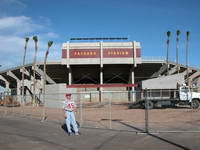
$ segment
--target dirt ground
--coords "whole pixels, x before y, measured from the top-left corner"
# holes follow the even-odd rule
[[[128,105],[123,103],[124,104],[111,104],[113,105],[105,104],[92,103],[83,105],[83,107],[79,107],[76,113],[76,118],[82,127],[83,126],[95,128],[113,129],[120,130],[133,130],[144,131],[147,127],[153,131],[200,131],[200,109],[190,109],[189,107],[181,108],[172,108],[158,109],[154,109],[147,111],[143,109],[128,109]],[[8,107],[0,106],[0,116],[4,116],[15,115],[23,116],[31,118],[35,118],[42,119],[45,111],[47,121],[55,121],[60,123],[64,122],[64,114],[62,109],[49,108],[28,106],[22,107]],[[144,121],[148,120],[148,124]]]

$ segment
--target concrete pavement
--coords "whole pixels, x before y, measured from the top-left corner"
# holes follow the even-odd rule
[[[184,150],[191,149],[195,150],[200,149],[200,133],[171,133],[149,134],[150,135],[142,134],[136,134],[136,132],[113,131],[107,130],[94,129],[80,128],[81,134],[80,136],[68,136],[61,127],[61,124],[53,122],[49,122],[41,123],[40,120],[15,117],[6,117],[4,118],[0,118],[0,150],[15,150],[17,149],[24,150],[85,150],[141,150],[145,149],[152,150],[158,149],[167,150]]]

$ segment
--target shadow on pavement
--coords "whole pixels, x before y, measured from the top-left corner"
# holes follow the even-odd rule
[[[144,130],[133,126],[119,121],[119,123],[129,127],[138,131],[142,133],[146,133],[148,135],[152,137],[160,140],[167,143],[175,146],[184,150],[190,150],[190,149],[184,146],[173,142],[161,137],[151,133],[149,133],[145,131]]]
[[[64,131],[68,133],[68,131],[66,123],[63,123],[61,126],[61,127]],[[78,121],[76,122],[78,127],[79,129],[80,127],[80,125]],[[71,129],[74,134],[73,126],[71,124]]]

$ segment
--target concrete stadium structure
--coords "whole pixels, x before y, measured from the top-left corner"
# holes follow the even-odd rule
[[[139,42],[134,41],[132,42],[78,42],[80,43],[70,42],[63,43],[62,50],[62,57],[60,62],[47,62],[47,72],[46,83],[50,86],[46,89],[52,92],[50,85],[54,85],[53,88],[57,91],[56,85],[68,85],[68,87],[78,88],[78,91],[87,89],[88,90],[95,90],[97,91],[110,90],[103,87],[121,87],[119,88],[112,88],[111,90],[135,91],[134,85],[144,80],[148,81],[146,85],[156,85],[148,88],[155,88],[157,84],[162,90],[162,85],[158,83],[168,78],[167,82],[170,90],[176,88],[170,83],[183,82],[186,77],[187,70],[186,66],[179,64],[179,72],[177,69],[176,63],[170,61],[168,67],[166,64],[166,60],[162,59],[142,59],[141,54],[141,47]],[[33,89],[33,64],[26,64],[28,65],[9,68],[0,72],[0,86],[10,90],[11,88],[12,94],[21,95],[22,77],[22,69],[25,68],[25,83],[24,85],[27,92],[31,94]],[[36,74],[36,94],[41,94],[43,85],[43,73],[44,64],[37,61]],[[190,82],[200,87],[200,70],[189,66],[188,72]],[[169,70],[167,74],[167,66]],[[170,77],[173,80],[169,80]],[[101,96],[99,98],[101,101]]]

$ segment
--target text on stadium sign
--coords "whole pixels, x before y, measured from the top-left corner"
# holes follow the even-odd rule
[[[106,58],[129,57],[133,57],[133,49],[129,48],[104,48],[103,51],[103,57]],[[100,51],[101,53],[100,49],[70,49],[69,54],[69,58],[100,58]],[[67,58],[67,51],[68,50],[64,49],[62,51],[62,58]],[[140,50],[141,49],[136,49],[136,57],[141,57]]]

